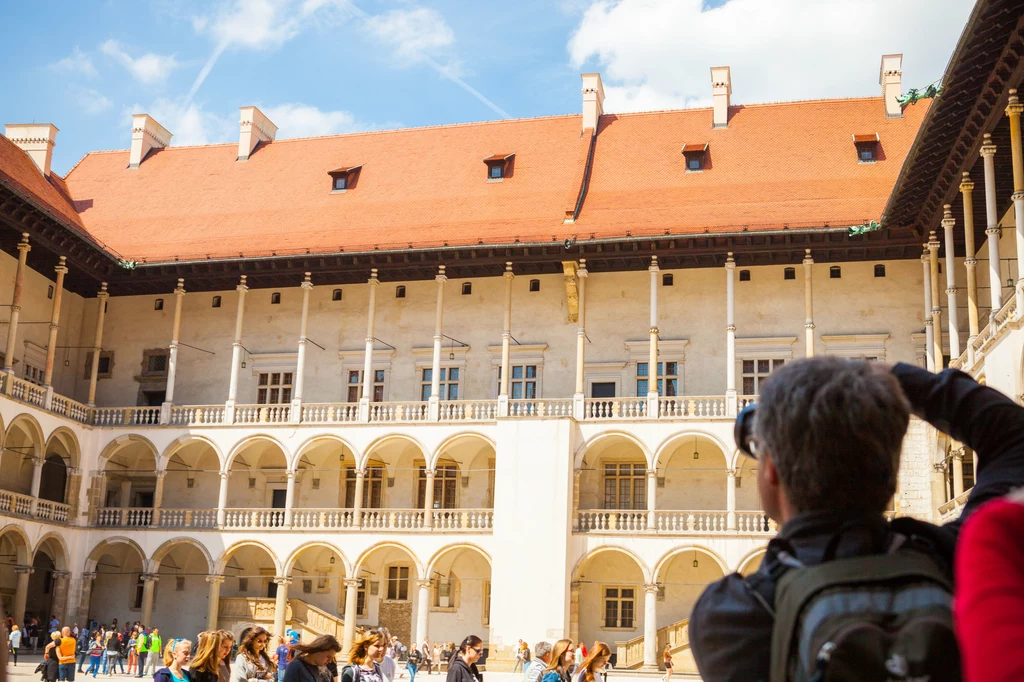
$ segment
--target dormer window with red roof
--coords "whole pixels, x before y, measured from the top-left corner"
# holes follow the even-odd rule
[[[703,170],[707,151],[710,143],[694,143],[684,144],[681,151],[686,160],[686,172],[699,172]]]
[[[337,168],[327,172],[331,178],[331,193],[342,193],[354,187],[355,182],[362,165],[358,166]]]
[[[879,137],[877,133],[867,134],[853,134],[853,139],[857,152],[857,158],[859,163],[874,163],[878,157]]]
[[[510,175],[512,161],[515,155],[514,153],[508,153],[506,154],[496,154],[486,158],[483,160],[487,167],[487,179],[489,182],[494,181],[500,181]]]

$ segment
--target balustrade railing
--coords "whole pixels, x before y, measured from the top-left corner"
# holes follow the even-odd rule
[[[509,417],[532,417],[536,418],[555,417],[571,417],[573,413],[573,399],[531,399],[527,400],[509,400]]]
[[[493,509],[443,509],[432,511],[433,526],[435,530],[448,531],[480,531],[493,529]]]
[[[213,405],[211,406],[194,406],[172,407],[170,414],[170,424],[175,425],[215,425],[224,423],[225,415],[225,405]]]
[[[659,397],[659,416],[673,418],[706,418],[725,417],[727,413],[726,408],[726,398],[722,396],[703,397],[695,396],[681,396],[677,397]]]
[[[728,512],[723,511],[677,510],[658,510],[655,515],[656,527],[657,532],[715,533],[721,533],[726,531],[727,527]]]
[[[224,527],[231,529],[262,529],[285,528],[285,510],[277,508],[267,509],[257,509],[225,509],[225,520]]]
[[[70,506],[66,504],[41,499],[37,501],[36,512],[36,517],[42,520],[50,521],[56,523],[67,523],[70,516]]]
[[[177,528],[210,529],[217,527],[217,511],[213,509],[160,509],[158,526],[164,528]]]
[[[415,422],[428,421],[428,402],[381,402],[370,404],[369,422],[373,423],[386,422]]]
[[[7,374],[5,387],[7,394],[16,399],[42,407],[45,402],[45,390],[41,387],[11,374]]]
[[[98,426],[127,426],[160,425],[160,407],[143,406],[141,407],[97,408],[93,409],[92,424]]]
[[[968,499],[972,488],[960,494],[960,495],[938,507],[941,522],[944,523],[957,519],[960,515]]]
[[[340,404],[302,404],[302,422],[315,424],[354,423],[358,422],[359,412],[357,403],[344,403]]]
[[[647,416],[647,398],[640,398],[628,397],[624,398],[611,398],[605,399],[597,398],[584,400],[584,414],[586,419],[630,419],[643,417]]]
[[[350,510],[330,509],[295,509],[293,513],[292,523],[294,528],[307,529],[346,529],[355,527],[354,520],[354,512]]]
[[[735,512],[735,529],[728,528],[729,511],[688,510],[655,510],[653,514],[654,522],[650,523],[650,512],[643,510],[579,510],[576,515],[574,531],[584,533],[629,533],[641,531],[650,531],[667,534],[719,534],[735,532],[741,534],[775,534],[778,529],[777,524],[766,517],[763,512]]]
[[[497,416],[497,402],[493,400],[477,401],[461,400],[459,401],[441,401],[440,406],[440,421],[494,420]]]
[[[57,394],[52,394],[50,410],[55,413],[66,417],[78,422],[87,424],[92,422],[92,409],[86,405]]]
[[[362,514],[362,528],[373,530],[415,530],[424,528],[424,510],[420,509],[363,509]]]
[[[768,517],[764,512],[736,512],[736,521],[737,531],[741,533],[758,534],[775,534],[778,530],[778,526],[776,522]]]
[[[33,497],[12,492],[0,490],[0,510],[6,511],[12,514],[23,516],[30,516],[32,512]]]
[[[102,527],[148,527],[152,524],[153,508],[101,508],[96,511],[95,525]]]
[[[647,530],[648,512],[640,510],[632,511],[606,510],[587,510],[577,512],[577,532],[632,532]]]
[[[235,408],[235,423],[242,424],[267,423],[289,423],[291,406],[289,405],[242,405]]]

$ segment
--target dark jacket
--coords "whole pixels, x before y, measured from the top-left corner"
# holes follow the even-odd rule
[[[217,671],[210,672],[192,669],[190,667],[190,682],[219,682],[219,675]]]
[[[912,406],[914,413],[975,451],[977,479],[959,519],[940,526],[910,518],[899,518],[887,523],[882,516],[861,520],[861,525],[840,535],[835,558],[846,558],[885,551],[888,533],[897,532],[928,551],[938,565],[952,576],[954,550],[962,522],[983,503],[1024,484],[1024,409],[996,390],[982,386],[964,373],[950,369],[936,375],[917,367],[900,363],[892,369]],[[771,542],[758,571],[747,579],[735,573],[709,585],[693,608],[689,626],[691,649],[704,682],[761,682],[769,679],[775,586],[781,566],[777,554],[783,547],[806,565],[820,564],[828,543],[848,520],[826,511],[801,514],[789,520]]]
[[[285,670],[284,678],[284,682],[332,682],[328,679],[330,673],[326,668],[322,669],[308,663],[300,655],[296,655],[291,662],[289,662]]]
[[[446,682],[482,682],[482,676],[476,664],[468,665],[461,656],[456,655],[452,660],[448,667]]]
[[[154,673],[154,682],[174,682],[174,679],[168,667],[163,667]],[[190,671],[186,670],[182,670],[183,675],[186,682],[192,682]]]

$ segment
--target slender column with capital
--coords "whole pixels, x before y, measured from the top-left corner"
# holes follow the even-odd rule
[[[964,491],[964,478],[963,473],[964,447],[961,443],[953,442],[953,448],[951,452],[951,458],[953,478],[953,497],[959,497]]]
[[[657,473],[657,469],[648,469],[647,472],[647,530],[652,531],[656,530],[656,521]]]
[[[584,372],[585,366],[585,346],[586,342],[585,319],[586,308],[585,303],[585,284],[589,273],[586,268],[586,259],[580,258],[578,270],[577,268],[578,308],[577,347],[576,360],[575,392],[573,402],[573,415],[575,419],[580,420],[584,419],[585,392]]]
[[[306,272],[301,287],[303,291],[300,321],[300,333],[298,342],[297,363],[293,396],[291,405],[290,422],[295,423],[301,423],[301,406],[303,397],[304,371],[307,342],[308,313],[310,293],[313,287],[310,272]]]
[[[1024,111],[1024,104],[1020,103],[1016,89],[1009,89],[1009,102],[1005,112],[1009,118],[1014,191],[1011,197],[1014,203],[1017,269],[1018,275],[1015,288],[1016,306],[1015,319],[1024,318],[1024,150],[1022,150],[1021,123],[1021,115]]]
[[[226,510],[228,494],[228,487],[230,476],[230,471],[220,471],[220,482],[217,515],[217,521],[218,527],[224,527],[226,520]]]
[[[434,487],[435,475],[435,470],[431,469],[427,469],[425,473],[424,517],[424,524],[427,529],[433,528]]]
[[[975,244],[973,206],[973,194],[974,184],[971,180],[969,173],[965,171],[959,188],[962,194],[964,215],[965,249],[966,253],[965,263],[967,278],[967,288],[969,327],[969,337],[967,342],[968,364],[974,366],[975,356],[973,344],[979,334],[980,326],[979,322],[976,249]]]
[[[102,281],[100,290],[97,295],[98,307],[91,367],[87,403],[88,407],[95,407],[95,398],[97,386],[100,357],[102,348],[103,328],[107,301],[109,297],[107,290],[107,283]]]
[[[217,630],[219,613],[219,603],[221,586],[225,579],[224,575],[213,574],[206,576],[206,580],[209,584],[207,624],[207,630],[213,631]]]
[[[285,577],[279,576],[274,578],[274,582],[277,586],[275,601],[274,633],[284,633],[287,619],[288,597],[288,590],[291,580]]]
[[[22,294],[27,255],[31,249],[28,233],[22,233],[22,240],[17,244],[18,254],[18,260],[15,277],[8,329],[7,341],[6,345],[3,370],[9,374],[14,374],[13,366],[18,324],[20,315]],[[8,381],[7,386],[11,386]]]
[[[944,215],[942,222],[944,232],[945,250],[945,265],[947,304],[948,311],[947,316],[950,341],[950,358],[960,358],[960,349],[958,325],[957,296],[957,290],[955,284],[955,255],[953,231],[956,224],[951,212],[951,205],[947,204],[944,207]]]
[[[997,203],[994,158],[997,148],[992,142],[990,133],[985,133],[980,153],[983,158],[987,224],[986,231],[988,247],[990,276],[991,313],[993,314],[1002,307],[1002,286],[999,242],[1001,230],[998,224]]]
[[[355,483],[353,517],[352,522],[355,527],[362,527],[362,512],[366,470],[364,469],[358,469],[356,472],[356,479]]]
[[[416,630],[414,638],[416,642],[422,643],[428,635],[428,622],[431,582],[430,580],[416,580],[415,583],[417,588],[416,619]]]
[[[53,395],[52,381],[57,340],[64,279],[68,269],[65,264],[66,256],[60,256],[58,264],[55,268],[56,275],[47,348],[47,353],[44,371],[44,388],[46,392],[44,405],[45,409],[50,409]]]
[[[359,420],[364,423],[368,423],[370,418],[370,402],[373,396],[373,358],[374,338],[375,304],[376,293],[379,282],[377,275],[377,268],[372,268],[370,277],[368,281],[369,289],[367,324],[367,331],[365,343],[363,378],[363,389],[359,407]]]
[[[183,278],[178,278],[176,287],[174,291],[175,303],[172,325],[172,336],[169,349],[167,379],[165,395],[165,399],[161,407],[161,424],[170,424],[170,410],[173,405],[179,341],[181,318],[183,300],[185,293]]]
[[[509,416],[509,383],[510,361],[512,288],[512,284],[514,277],[512,270],[512,261],[506,262],[504,275],[505,285],[504,324],[503,326],[499,397],[498,402],[498,416]]]
[[[51,611],[57,616],[61,624],[71,622],[69,605],[68,600],[68,585],[71,573],[65,570],[56,570],[52,572],[53,588],[53,595]]]
[[[736,480],[738,472],[736,469],[727,469],[727,522],[726,526],[727,530],[736,530]]]
[[[644,584],[645,599],[644,620],[644,657],[643,668],[650,670],[658,670],[657,629],[657,601],[658,585],[653,583]]]
[[[162,505],[166,470],[158,470],[156,473],[156,480],[152,513],[151,525],[155,527],[159,527]]]
[[[286,496],[284,518],[284,525],[289,527],[293,524],[294,512],[295,489],[296,483],[297,472],[290,469],[287,473]]]
[[[949,500],[946,490],[946,470],[943,462],[938,462],[932,464],[931,492],[932,496],[932,507],[934,519],[937,521],[941,518],[937,508]]]
[[[30,495],[32,499],[31,506],[31,512],[33,516],[35,515],[39,499],[39,493],[41,485],[41,480],[42,468],[45,460],[40,456],[32,455],[33,468],[30,491]]]
[[[348,578],[344,580],[346,592],[344,614],[343,645],[343,651],[348,652],[352,647],[356,626],[357,612],[358,589],[360,582],[358,579]]]
[[[143,583],[143,589],[141,611],[141,620],[144,625],[151,626],[155,591],[155,584],[160,579],[158,575],[150,573],[145,573],[140,576],[140,579]]]
[[[239,284],[236,288],[238,295],[234,336],[234,341],[232,347],[232,361],[229,386],[229,393],[226,405],[225,423],[234,423],[234,410],[237,402],[239,371],[241,365],[243,348],[242,343],[245,302],[245,296],[248,289],[246,283],[247,275],[241,275]]]
[[[657,418],[659,413],[658,404],[659,391],[658,386],[658,341],[659,337],[658,320],[658,275],[660,270],[656,254],[651,257],[651,263],[649,267],[650,279],[650,316],[649,339],[648,380],[647,405],[647,417],[652,418]]]
[[[579,600],[581,583],[577,581],[570,582],[570,604],[569,627],[569,639],[574,642],[580,641],[579,636]]]
[[[805,249],[805,257],[802,262],[804,267],[805,299],[805,356],[809,358],[814,356],[814,333],[815,327],[813,319],[812,271],[814,262],[811,253],[811,249]]]
[[[727,384],[726,389],[726,403],[727,415],[735,416],[738,412],[736,382],[736,335],[735,312],[735,261],[733,257],[733,252],[729,252],[725,263],[726,275],[726,292],[727,296],[726,307],[727,318],[726,377]]]
[[[435,322],[435,331],[433,339],[432,371],[431,378],[431,392],[428,407],[428,418],[432,421],[440,421],[440,386],[441,356],[443,313],[444,285],[447,279],[444,265],[440,265],[438,274],[435,278],[437,285],[437,295]]]
[[[16,574],[16,587],[13,602],[13,613],[11,614],[16,624],[24,624],[28,589],[30,575],[35,571],[31,566],[17,565],[13,568]]]
[[[938,253],[940,245],[934,229],[930,234],[927,245],[929,252],[929,268],[931,284],[931,313],[933,332],[933,355],[935,359],[936,371],[941,371],[944,367],[941,319],[941,310],[938,265]]]
[[[924,316],[926,339],[925,355],[926,359],[926,366],[929,371],[936,371],[936,366],[934,354],[934,332],[932,314],[932,292],[930,262],[930,256],[927,244],[924,244],[924,250],[921,257],[923,272]]]
[[[91,595],[93,583],[97,576],[96,572],[83,572],[81,580],[81,589],[77,615],[78,622],[89,622],[89,613],[91,609]]]

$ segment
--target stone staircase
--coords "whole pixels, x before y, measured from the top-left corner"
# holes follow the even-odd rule
[[[234,631],[250,625],[259,625],[273,632],[276,600],[272,598],[221,598],[218,619],[220,627]],[[302,641],[308,641],[322,634],[331,634],[342,642],[344,635],[344,620],[307,602],[297,599],[289,599],[286,614],[286,627],[297,630],[300,634]],[[363,629],[356,627],[356,634],[360,635]]]
[[[657,630],[657,643],[656,647],[659,669],[663,669],[662,656],[666,644],[671,645],[674,673],[697,674],[697,669],[690,647],[688,630],[689,618],[675,622]],[[633,671],[640,671],[644,662],[644,635],[624,642],[616,642],[616,662],[615,670],[620,672]]]

